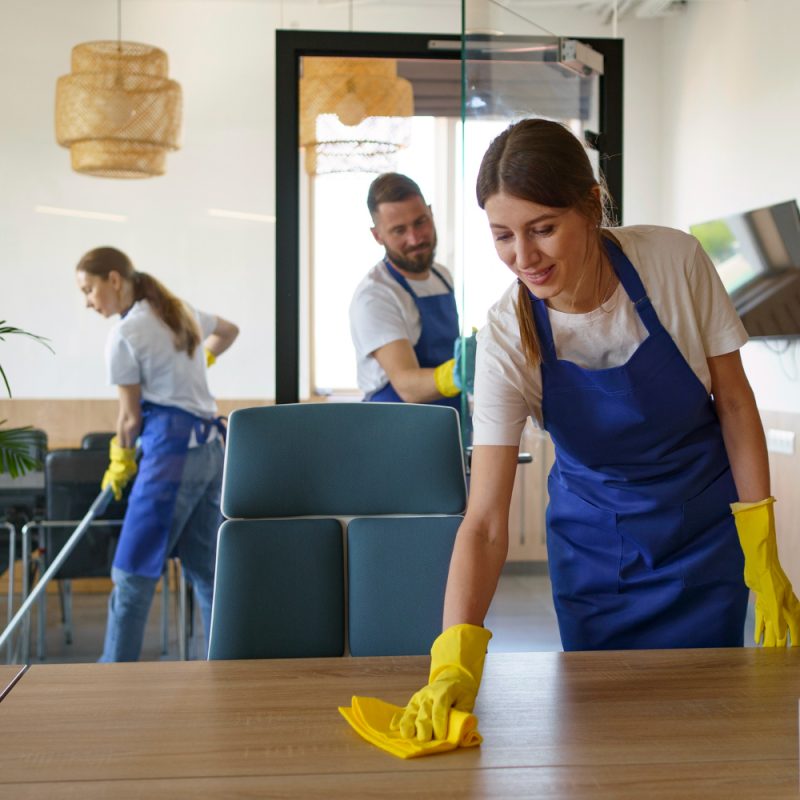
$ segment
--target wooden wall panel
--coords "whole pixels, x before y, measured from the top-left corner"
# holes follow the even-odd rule
[[[117,400],[111,399],[0,399],[0,420],[7,420],[5,427],[30,425],[45,430],[48,435],[48,447],[53,449],[79,446],[84,434],[93,431],[115,430],[117,414]],[[226,399],[218,400],[219,412],[227,417],[234,409],[271,404],[271,401],[256,399]]]
[[[78,446],[83,435],[89,431],[114,430],[118,403],[112,399],[0,399],[0,420],[7,420],[6,426],[32,425],[47,431],[50,449]],[[540,440],[527,428],[522,448],[534,453],[535,463],[520,466],[512,504],[510,524],[511,542],[509,560],[538,560],[546,558],[543,540],[544,509],[546,505],[546,473],[552,461],[552,446],[549,441]],[[773,493],[778,500],[775,508],[780,552],[782,563],[793,584],[800,589],[800,457],[796,451],[790,455],[770,453]],[[762,411],[764,427],[793,431],[800,445],[800,414]],[[220,413],[228,416],[234,409],[272,404],[262,399],[229,399],[218,401]]]

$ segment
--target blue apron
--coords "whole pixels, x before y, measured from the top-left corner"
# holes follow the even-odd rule
[[[421,326],[421,335],[414,349],[420,368],[433,368],[453,357],[455,342],[460,332],[457,308],[453,289],[436,269],[431,267],[432,272],[447,286],[449,292],[439,295],[419,297],[414,293],[405,277],[385,259],[384,263],[389,273],[411,296],[420,314]],[[389,381],[385,386],[364,398],[371,402],[403,402]],[[461,411],[461,396],[445,397],[430,402],[430,404],[445,405]]]
[[[556,458],[548,480],[547,546],[555,607],[564,650],[742,646],[748,592],[743,582],[743,558],[729,505],[738,498],[712,399],[660,321],[631,262],[615,244],[605,242],[612,265],[649,335],[623,366],[591,371],[557,358],[545,302],[531,297],[542,354],[542,420],[554,443]]]
[[[221,418],[205,419],[178,408],[143,402],[142,407],[143,422],[140,437],[141,456],[136,477],[129,496],[127,509],[113,563],[114,567],[136,575],[152,578],[160,577],[165,563],[175,504],[193,430],[199,445],[205,443],[212,427],[217,427],[224,436],[224,427]]]

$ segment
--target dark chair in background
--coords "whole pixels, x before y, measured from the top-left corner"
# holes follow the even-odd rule
[[[182,660],[188,658],[195,629],[194,620],[195,616],[195,605],[192,600],[192,587],[186,581],[177,559],[170,559],[164,569],[161,585],[162,598],[161,609],[161,654],[166,655],[169,649],[169,607],[171,594],[170,589],[170,565],[178,591],[176,596],[178,603],[176,612],[178,619],[178,654]],[[108,466],[108,447],[112,438],[116,435],[114,431],[90,431],[81,438],[81,450],[92,450],[103,451]],[[124,502],[121,509],[124,517]],[[102,471],[97,486],[102,478]]]
[[[45,483],[46,505],[45,519],[35,527],[39,530],[40,555],[38,567],[44,572],[61,549],[100,491],[100,484],[108,463],[107,449],[59,449],[49,452],[45,461]],[[72,642],[72,606],[71,579],[109,577],[114,554],[126,505],[126,496],[120,502],[113,501],[101,518],[95,522],[55,576],[59,590],[66,643]],[[38,656],[44,659],[45,609],[45,593],[40,604]]]
[[[210,659],[341,656],[349,649],[351,656],[425,654],[441,629],[444,590],[453,542],[466,502],[465,472],[457,412],[447,407],[385,403],[319,403],[256,408],[233,411],[229,423],[222,507],[226,520],[220,529],[209,654]]]
[[[114,437],[115,433],[106,431],[102,432],[90,432],[84,435],[81,441],[80,449],[101,449],[108,453],[110,440]]]

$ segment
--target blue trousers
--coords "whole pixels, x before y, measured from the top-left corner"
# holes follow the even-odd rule
[[[217,440],[192,448],[188,452],[174,510],[168,553],[178,556],[187,579],[193,586],[199,603],[207,643],[209,637],[217,535],[221,521],[220,504],[223,458],[222,440]],[[112,571],[113,589],[109,597],[107,626],[103,652],[99,662],[137,661],[140,655],[147,620],[158,580],[129,573],[115,567]]]

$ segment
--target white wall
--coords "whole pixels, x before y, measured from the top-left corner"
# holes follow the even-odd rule
[[[800,158],[797,151],[800,128],[800,75],[797,64],[797,37],[800,30],[800,4],[795,0],[728,0],[724,2],[691,2],[685,12],[664,20],[663,56],[665,80],[662,93],[663,154],[660,182],[664,190],[663,222],[686,229],[690,224],[800,196]],[[743,358],[761,409],[800,412],[800,357],[797,342],[752,342],[743,349]]]
[[[109,322],[84,309],[74,282],[74,266],[83,251],[107,243],[128,251],[139,269],[152,272],[180,295],[203,308],[238,322],[243,332],[235,347],[210,373],[213,393],[222,398],[274,396],[274,225],[217,219],[206,214],[210,207],[274,214],[274,30],[280,28],[348,30],[351,22],[348,3],[311,0],[123,0],[122,38],[157,45],[168,51],[171,77],[181,83],[184,95],[184,141],[182,150],[168,156],[167,175],[142,181],[107,180],[77,175],[70,170],[68,152],[55,144],[53,129],[54,86],[58,76],[69,72],[70,47],[84,41],[116,38],[116,1],[105,0],[0,0],[0,274],[0,319],[51,338],[56,356],[22,339],[0,343],[0,362],[8,373],[16,397],[113,397],[113,389],[105,385],[102,350]],[[625,182],[627,222],[659,220],[661,206],[658,168],[661,152],[659,82],[661,20],[634,20],[619,27],[626,40]],[[461,27],[459,0],[353,4],[352,30],[457,33]],[[528,10],[548,30],[562,35],[611,36],[611,29],[594,14],[570,9]],[[47,216],[33,212],[37,204],[126,214],[125,223]]]

